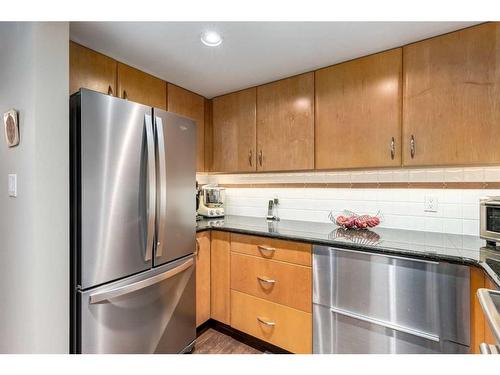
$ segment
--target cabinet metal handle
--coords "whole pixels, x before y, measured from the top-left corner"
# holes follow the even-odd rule
[[[261,149],[259,152],[259,163],[262,168],[263,160],[263,153]]]
[[[261,245],[257,245],[257,247],[262,254],[262,252],[266,252],[275,253],[273,252],[277,249],[274,248]]]
[[[274,322],[265,320],[265,319],[258,317],[257,318],[258,322],[259,322],[268,326],[274,326],[277,324]]]
[[[395,141],[394,137],[392,137],[390,147],[390,151],[391,159],[393,160],[395,156]]]
[[[196,257],[200,254],[199,253],[200,246],[198,238],[196,238],[196,250],[194,254]]]
[[[415,139],[414,135],[411,135],[410,142],[410,154],[412,159],[413,159],[415,155],[416,147]]]
[[[248,158],[250,167],[251,165],[252,167],[252,162],[253,156],[252,158],[253,154],[251,149],[249,152]]]
[[[266,277],[257,276],[257,279],[262,282],[270,284],[275,284],[276,282],[276,280],[270,279]]]
[[[123,90],[123,99],[128,100],[128,96],[126,90]]]
[[[113,90],[110,84],[108,87],[108,93],[106,94],[113,96]]]

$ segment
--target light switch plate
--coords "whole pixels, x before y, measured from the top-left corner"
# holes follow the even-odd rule
[[[17,175],[15,174],[9,174],[8,177],[8,193],[10,197],[17,197]]]
[[[425,196],[424,201],[424,211],[427,212],[437,212],[438,210],[438,201],[437,197],[433,196]]]

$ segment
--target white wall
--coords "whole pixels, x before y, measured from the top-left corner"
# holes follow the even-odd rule
[[[0,136],[0,353],[68,353],[69,345],[69,184],[68,86],[69,72],[68,53],[69,23],[0,23],[0,114],[13,107],[19,111],[21,142],[17,148],[8,149],[4,140],[3,127]],[[8,173],[16,173],[18,177],[18,198],[8,198],[7,177]]]
[[[479,235],[479,198],[486,195],[500,195],[500,189],[456,189],[442,188],[436,189],[412,188],[307,188],[259,187],[259,184],[280,183],[306,184],[311,183],[338,183],[345,184],[368,183],[376,185],[380,183],[444,183],[471,183],[500,182],[500,167],[471,168],[391,169],[358,171],[289,173],[275,173],[220,175],[205,175],[201,174],[197,175],[199,183],[214,183],[246,186],[251,183],[253,187],[235,188],[231,187],[226,190],[226,213],[230,215],[239,215],[263,217],[267,214],[267,201],[275,197],[280,198],[279,215],[282,219],[329,222],[328,214],[331,210],[336,215],[346,208],[357,213],[375,214],[379,211],[383,216],[382,227],[458,234]],[[425,212],[424,207],[425,196],[437,198],[438,203],[437,212]]]

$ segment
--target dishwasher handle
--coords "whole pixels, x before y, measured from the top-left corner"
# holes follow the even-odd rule
[[[349,311],[335,307],[331,307],[330,309],[332,313],[334,313],[345,316],[372,324],[408,334],[426,339],[432,341],[439,342],[440,340],[439,336],[429,333],[413,329],[389,322],[359,314]]]

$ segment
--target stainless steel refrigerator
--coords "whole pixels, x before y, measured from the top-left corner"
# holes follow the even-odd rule
[[[195,248],[195,213],[196,125],[192,120],[158,109],[84,89],[70,97],[71,232],[71,353],[177,353],[191,350],[195,339],[195,278],[193,253]]]

